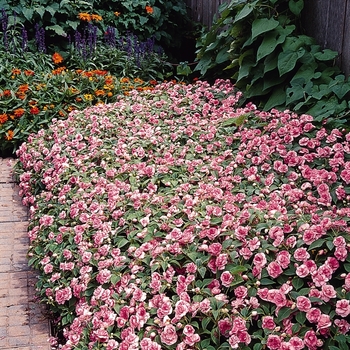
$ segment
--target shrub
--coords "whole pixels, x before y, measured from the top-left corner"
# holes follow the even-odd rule
[[[347,115],[349,108],[350,82],[334,63],[337,53],[328,49],[323,50],[314,39],[303,34],[299,20],[304,4],[303,0],[258,0],[254,1],[240,0],[233,0],[221,5],[221,15],[214,24],[209,32],[205,32],[197,42],[198,50],[198,64],[196,68],[204,77],[227,77],[232,78],[236,85],[244,94],[248,101],[252,101],[265,111],[275,107],[281,110],[288,108],[298,113],[305,113],[313,115],[318,123],[326,121],[331,127],[341,127],[347,120]]]
[[[34,25],[36,24],[44,31],[47,44],[55,46],[60,50],[66,46],[68,36],[73,37],[75,32],[83,29],[88,22],[97,26],[100,35],[106,32],[108,27],[114,27],[119,37],[125,36],[130,32],[137,36],[140,41],[145,41],[150,38],[154,37],[158,45],[174,53],[181,47],[182,39],[192,28],[192,24],[187,13],[186,5],[183,0],[168,0],[164,1],[156,0],[145,1],[141,0],[122,0],[107,1],[101,0],[79,1],[64,0],[60,2],[54,2],[50,0],[41,0],[36,2],[35,6],[29,6],[27,2],[22,0],[14,0],[8,1],[0,0],[0,9],[4,9],[6,16],[9,16],[9,24],[16,22],[29,29],[29,35],[32,39],[35,35]]]
[[[42,272],[37,284],[39,295],[57,317],[57,324],[63,328],[64,342],[62,349],[227,349],[233,348],[250,349],[344,349],[349,345],[350,285],[349,227],[350,136],[335,129],[331,131],[315,127],[311,116],[273,110],[269,113],[258,111],[252,103],[243,108],[236,108],[240,95],[228,81],[218,81],[212,86],[202,81],[193,85],[163,84],[148,92],[132,92],[111,105],[101,105],[71,113],[67,120],[55,120],[50,128],[30,137],[18,152],[19,162],[17,167],[23,203],[29,206],[30,264]]]

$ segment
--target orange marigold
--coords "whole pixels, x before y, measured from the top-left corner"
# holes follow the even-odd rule
[[[16,118],[19,118],[23,116],[25,112],[26,111],[22,108],[17,108],[19,109],[16,109],[13,113]]]
[[[21,70],[17,68],[13,68],[15,69],[12,69],[12,74],[19,75],[17,74],[21,74]]]
[[[16,97],[19,99],[24,100],[26,98],[26,94],[25,93],[19,92],[20,93],[16,93]]]
[[[10,141],[13,137],[14,136],[14,132],[11,130],[9,130],[6,135],[6,137],[5,135],[6,140]]]
[[[11,90],[7,90],[9,89],[3,91],[3,96],[6,97],[10,97],[11,95]]]
[[[8,119],[8,118],[7,114],[0,114],[0,124],[4,124]]]
[[[91,17],[90,14],[86,13],[79,13],[78,16],[79,19],[83,21],[87,21],[87,22],[91,21]]]
[[[66,67],[64,66],[62,67],[60,67],[52,71],[53,76],[54,75],[58,75],[65,71]]]
[[[52,56],[52,61],[53,59],[54,64],[59,64],[63,62],[63,58],[59,53],[55,52]]]
[[[118,15],[119,17],[121,13],[117,11],[113,13],[115,14],[114,15],[118,17]]]
[[[95,93],[96,96],[102,96],[106,93],[102,90],[96,90]]]
[[[30,70],[25,70],[24,72],[26,76],[32,76],[36,73],[34,71]]]
[[[91,14],[91,20],[96,21],[101,21],[102,19],[102,18],[100,15],[96,14]]]
[[[154,13],[153,12],[153,8],[150,6],[146,6],[145,8],[147,13],[150,14]]]
[[[33,115],[37,115],[40,111],[38,107],[36,106],[35,106],[30,109],[30,113]]]
[[[125,77],[123,78],[121,78],[120,81],[122,83],[127,83],[131,80],[129,78]]]
[[[17,90],[19,93],[24,93],[28,91],[29,87],[29,85],[27,84],[23,84],[19,86]]]

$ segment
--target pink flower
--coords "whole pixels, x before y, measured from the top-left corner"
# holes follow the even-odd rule
[[[253,264],[257,267],[262,268],[266,265],[267,262],[266,257],[264,253],[258,253],[254,256],[253,260]]]
[[[100,270],[96,277],[97,282],[101,284],[107,283],[110,280],[111,276],[111,271],[107,269]]]
[[[279,251],[276,257],[276,261],[283,269],[287,269],[289,267],[290,261],[290,254],[289,252],[284,250],[284,251]]]
[[[264,316],[262,319],[262,328],[265,329],[273,330],[276,326],[276,325],[272,316]]]
[[[225,271],[221,274],[220,278],[222,285],[226,287],[229,287],[234,279],[234,277],[229,271]]]
[[[281,266],[276,261],[272,261],[272,262],[268,264],[267,269],[267,271],[270,277],[275,278],[276,278],[280,275],[281,275],[283,271]]]
[[[299,310],[302,311],[306,312],[311,309],[311,303],[310,299],[304,296],[298,296],[296,300],[297,302],[296,304]]]
[[[172,345],[176,343],[178,338],[178,336],[176,330],[174,326],[170,324],[171,325],[166,325],[160,335],[161,342],[167,345]]]
[[[180,319],[186,315],[189,312],[190,308],[190,304],[187,302],[183,300],[180,300],[176,302],[175,307],[175,317],[176,319]]]
[[[341,299],[336,302],[336,310],[335,310],[338,315],[342,317],[347,317],[350,313],[350,301],[345,299]]]
[[[322,294],[321,298],[326,302],[327,302],[331,299],[336,297],[336,292],[333,286],[325,284],[326,285],[322,285],[321,290]]]
[[[208,253],[214,256],[218,256],[221,253],[222,249],[222,245],[219,243],[214,243],[210,245],[209,245],[208,249]]]
[[[277,335],[270,334],[268,337],[267,342],[266,344],[269,349],[274,350],[279,350],[281,348],[281,344],[282,342],[281,338]]]
[[[62,305],[63,304],[67,301],[71,299],[72,297],[72,291],[70,287],[65,287],[67,288],[60,289],[56,291],[55,295],[55,299],[57,303]]]
[[[218,321],[218,327],[221,334],[226,337],[229,337],[230,332],[232,328],[232,320],[228,318],[226,318]]]
[[[306,313],[306,318],[307,318],[309,322],[313,323],[317,323],[318,322],[320,318],[322,313],[321,313],[320,309],[316,308],[310,308]]]
[[[216,257],[216,261],[215,263],[218,270],[224,270],[228,262],[228,255],[226,254],[220,254]]]
[[[234,289],[234,293],[237,298],[242,299],[246,298],[248,294],[248,289],[244,286],[238,286],[238,287]]]
[[[323,314],[322,313],[317,323],[317,330],[328,329],[330,326],[331,328],[332,323],[329,315]]]
[[[318,346],[319,342],[315,332],[312,330],[310,330],[306,332],[304,336],[304,342],[306,346],[307,346],[309,350],[315,350]]]
[[[294,258],[298,261],[303,261],[303,262],[309,259],[310,258],[310,254],[308,252],[306,248],[300,247],[302,248],[297,248],[294,253]]]

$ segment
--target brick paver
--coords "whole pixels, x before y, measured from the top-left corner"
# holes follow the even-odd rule
[[[29,242],[27,235],[27,208],[22,205],[18,194],[19,189],[13,180],[11,173],[14,160],[9,158],[5,159],[0,158],[0,350],[10,349],[31,350],[50,350],[48,340],[50,332],[49,322],[45,314],[45,307],[37,302],[35,298],[35,287],[36,273],[28,267],[26,254]]]

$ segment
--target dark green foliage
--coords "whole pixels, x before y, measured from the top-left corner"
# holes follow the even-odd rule
[[[323,50],[312,38],[303,34],[299,20],[304,4],[303,0],[234,0],[222,5],[220,9],[220,17],[215,21],[211,30],[203,34],[197,44],[198,65],[195,70],[200,72],[201,76],[210,79],[221,77],[232,78],[235,82],[237,87],[243,91],[245,98],[257,104],[261,109],[268,110],[272,108],[284,109],[288,108],[298,113],[307,113],[313,115],[317,121],[321,122],[325,120],[333,127],[341,127],[346,121],[346,112],[349,108],[350,83],[335,64],[337,53],[328,49]]]
[[[34,24],[45,30],[47,44],[63,47],[68,44],[69,36],[74,37],[75,31],[84,29],[87,22],[79,18],[80,13],[99,15],[101,19],[92,18],[90,22],[99,27],[99,34],[105,33],[108,27],[114,27],[118,35],[123,36],[132,33],[142,41],[154,37],[157,43],[166,50],[179,49],[182,44],[182,39],[191,32],[193,25],[189,18],[184,0],[108,0],[62,0],[57,2],[52,0],[37,0],[33,2],[22,0],[0,0],[0,8],[6,11],[11,23],[17,22],[23,25],[28,29],[33,27],[30,37],[35,37]]]

